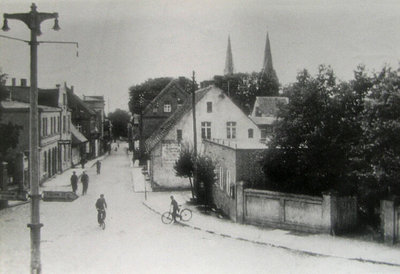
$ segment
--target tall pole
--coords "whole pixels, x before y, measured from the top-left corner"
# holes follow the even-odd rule
[[[39,208],[41,196],[39,192],[39,156],[38,105],[37,71],[37,47],[38,45],[37,36],[41,34],[40,27],[41,22],[48,19],[55,19],[54,30],[58,30],[58,13],[38,13],[34,2],[31,7],[31,11],[28,13],[8,14],[4,14],[4,23],[3,30],[8,31],[7,19],[14,19],[22,21],[31,29],[30,50],[30,78],[31,82],[30,91],[30,121],[29,130],[30,128],[29,141],[30,148],[29,155],[30,179],[31,215],[31,223],[27,225],[30,229],[31,245],[31,274],[37,274],[41,273],[40,246],[40,229],[44,225],[40,223],[40,213]]]
[[[192,80],[192,106],[193,126],[193,139],[194,143],[193,168],[193,184],[196,191],[197,185],[197,136],[196,117],[196,108],[195,91],[196,87],[195,86],[195,71],[193,71]],[[196,195],[197,197],[197,192]]]

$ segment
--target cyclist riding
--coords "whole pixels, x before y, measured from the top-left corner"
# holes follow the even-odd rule
[[[98,198],[95,205],[98,212],[97,218],[98,220],[99,225],[101,226],[104,221],[106,217],[106,213],[105,209],[107,208],[107,204],[106,202],[103,193],[102,195],[101,193],[100,198]]]

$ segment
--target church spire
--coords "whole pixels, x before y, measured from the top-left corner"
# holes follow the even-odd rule
[[[264,54],[264,59],[262,71],[266,73],[267,75],[273,73],[274,73],[274,71],[272,61],[272,57],[270,44],[268,32],[267,32],[265,49]]]
[[[231,75],[234,73],[234,69],[232,53],[231,47],[230,36],[228,36],[228,45],[226,55],[225,67],[224,71],[224,75]]]

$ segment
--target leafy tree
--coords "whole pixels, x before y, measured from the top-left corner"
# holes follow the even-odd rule
[[[219,76],[214,76],[214,82],[216,86],[220,88],[247,114],[250,114],[257,96],[279,96],[279,84],[276,77],[271,76],[264,73],[258,73],[254,72],[250,74],[248,73],[239,73],[231,75]]]
[[[214,170],[215,166],[211,159],[207,157],[199,155],[196,158],[196,177],[195,184],[192,180],[194,173],[194,151],[187,145],[182,147],[179,158],[175,161],[174,169],[176,173],[176,176],[180,177],[189,178],[191,189],[193,199],[196,196],[198,202],[206,204],[210,204],[212,200],[212,185],[216,176]]]
[[[112,132],[114,137],[127,137],[127,128],[128,124],[130,121],[130,114],[126,111],[120,109],[116,109],[114,112],[110,113],[109,114],[108,116],[112,124]]]
[[[215,171],[215,165],[209,157],[199,155],[197,158],[196,183],[197,185],[195,186],[196,194],[199,202],[206,205],[211,205],[212,201],[212,186],[214,182],[216,176]]]
[[[342,193],[354,193],[359,179],[354,172],[360,165],[360,153],[359,148],[363,133],[361,125],[361,119],[364,107],[364,99],[365,93],[364,89],[354,90],[349,83],[338,83],[332,69],[321,65],[317,76],[313,77],[305,70],[298,74],[296,83],[287,88],[285,92],[289,97],[289,104],[281,106],[281,110],[279,114],[279,120],[270,146],[271,150],[266,153],[264,160],[264,171],[268,179],[268,187],[282,191],[309,194],[319,194],[323,191],[336,190]]]
[[[189,180],[191,188],[192,198],[194,198],[194,189],[192,180],[193,176],[193,150],[188,146],[183,146],[178,159],[176,161],[174,165],[174,169],[176,173],[176,176],[180,177],[189,178]]]

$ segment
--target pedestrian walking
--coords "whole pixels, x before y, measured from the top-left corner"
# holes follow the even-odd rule
[[[101,167],[101,163],[98,159],[96,162],[96,168],[97,174],[100,174]]]
[[[70,179],[71,184],[72,188],[72,190],[75,194],[78,186],[78,176],[77,176],[75,171],[73,171],[73,173]]]
[[[84,170],[81,176],[82,188],[82,196],[86,194],[87,192],[89,181],[89,177],[85,172]]]

